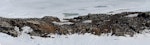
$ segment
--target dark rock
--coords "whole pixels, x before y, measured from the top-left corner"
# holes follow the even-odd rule
[[[149,18],[150,16],[149,14],[145,13],[139,13],[137,17]]]
[[[146,27],[150,27],[150,23],[146,23],[145,25]]]
[[[0,32],[7,34],[12,36],[17,37],[19,33],[15,30],[14,29],[13,27],[1,27],[0,25]]]
[[[59,22],[61,21],[56,17],[48,16],[46,16],[41,19],[44,21],[50,23],[54,21]]]

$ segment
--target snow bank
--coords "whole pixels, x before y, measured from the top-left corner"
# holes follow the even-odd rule
[[[0,34],[0,44],[3,45],[149,45],[150,37],[149,33],[145,33],[146,32],[148,31],[146,31],[142,33],[144,33],[145,34],[137,34],[136,36],[132,37],[127,37],[129,36],[124,37],[120,36],[120,37],[115,36],[111,36],[107,34],[103,34],[102,36],[97,36],[90,34],[84,34],[84,35],[82,34],[78,35],[80,34],[65,35],[50,35],[55,38],[45,38],[33,36],[30,36],[26,34],[25,33],[18,37],[12,37],[8,35],[1,33]],[[27,28],[31,29],[29,27],[25,27],[23,28]]]

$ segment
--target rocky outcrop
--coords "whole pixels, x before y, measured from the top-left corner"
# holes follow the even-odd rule
[[[113,14],[89,14],[86,16],[81,16],[70,19],[66,19],[70,21],[68,22],[72,22],[75,23],[71,25],[74,25],[72,26],[76,28],[76,30],[74,29],[75,33],[77,30],[77,32],[81,32],[85,30],[87,30],[84,32],[89,33],[91,33],[96,35],[100,35],[104,33],[112,33],[112,35],[121,36],[128,35],[132,36],[136,33],[143,33],[141,32],[145,29],[149,29],[150,15],[150,13],[148,12],[121,12],[123,13]],[[90,23],[81,23],[86,20],[92,20],[92,22]]]
[[[19,19],[7,18],[0,18],[1,19],[0,22],[1,20],[0,25],[0,32],[7,33],[7,34],[10,33],[9,35],[16,36],[14,37],[18,36],[16,29],[15,31],[14,29],[16,25],[18,27],[20,32],[23,31],[22,28],[22,27],[27,26],[31,27],[33,30],[33,32],[27,34],[29,34],[35,36],[42,36],[43,34],[54,33],[56,32],[54,31],[56,31],[58,27],[55,26],[52,22],[54,21],[59,22],[60,20],[59,19],[55,17],[51,17],[50,15],[50,17],[46,16],[42,18],[35,18],[23,19],[17,18]]]
[[[64,19],[69,21],[66,21],[71,23],[73,24],[65,24],[59,25],[55,23],[52,22],[64,23],[60,21],[57,17],[47,16],[46,16],[42,18],[27,18],[23,19],[19,18],[6,18],[0,17],[0,32],[5,33],[12,36],[16,37],[19,36],[19,32],[23,31],[22,27],[27,26],[31,27],[34,30],[31,32],[26,33],[32,36],[38,36],[45,37],[49,37],[48,34],[58,34],[62,35],[78,33],[79,34],[91,33],[92,34],[98,35],[110,33],[112,34],[110,35],[123,36],[127,35],[134,36],[134,34],[139,33],[143,33],[141,32],[145,29],[150,29],[150,12],[121,12],[123,13],[113,14],[89,14],[85,16],[80,16],[69,19]],[[15,30],[15,27],[18,27],[19,29],[19,31]]]

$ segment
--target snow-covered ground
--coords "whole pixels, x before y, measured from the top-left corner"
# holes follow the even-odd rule
[[[90,34],[86,34],[82,35],[83,34],[78,35],[80,34],[66,35],[50,35],[55,38],[45,38],[32,36],[32,37],[26,34],[25,33],[21,35],[18,37],[12,37],[8,35],[1,33],[0,34],[0,45],[149,45],[150,43],[149,44],[150,40],[150,35],[147,33],[142,34],[138,34],[133,37],[127,37],[129,36],[124,37],[120,36],[121,37],[113,36],[108,35],[110,34],[101,35],[103,36],[98,36]]]
[[[36,17],[51,16],[55,16],[60,18],[60,19],[64,18],[75,17],[73,16],[69,16],[65,17],[64,13],[70,13],[77,14],[79,15],[74,15],[76,16],[89,14],[87,13],[114,13],[126,11],[150,11],[150,4],[150,0],[0,0],[0,15],[1,17],[16,18],[27,18]],[[123,37],[109,36],[103,35],[105,36],[97,36],[90,34],[80,35],[76,34],[70,35],[52,35],[56,38],[47,38],[35,37],[33,36],[32,38],[28,35],[24,33],[18,37],[12,37],[6,34],[0,33],[0,45],[150,45],[150,34],[146,33],[140,34],[135,35],[137,36],[131,37]]]
[[[82,15],[85,15],[89,13],[106,13],[114,11],[116,12],[127,11],[149,11],[150,9],[147,8],[150,8],[149,4],[150,0],[0,0],[0,16],[4,17],[17,18],[23,18],[38,17],[42,17],[46,15],[51,16],[55,16],[61,18],[66,18],[63,13],[76,13],[80,14],[76,16]]]
[[[20,31],[21,35],[18,37],[12,37],[9,35],[2,33],[0,33],[0,45],[149,45],[150,43],[149,44],[150,40],[150,31],[148,30],[143,31],[143,33],[141,34],[137,34],[133,37],[127,36],[129,35],[125,36],[112,36],[109,34],[104,34],[100,36],[98,36],[86,33],[87,34],[78,34],[64,35],[50,34],[51,37],[49,38],[45,38],[34,36],[30,36],[25,32],[29,32],[33,30],[31,28],[26,26],[26,27],[21,28],[24,30],[21,32]],[[17,28],[16,26],[16,30],[18,30]]]

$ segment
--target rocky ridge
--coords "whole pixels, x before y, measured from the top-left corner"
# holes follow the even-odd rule
[[[134,34],[139,33],[143,33],[141,32],[145,30],[143,29],[150,29],[150,12],[121,12],[123,13],[111,14],[89,14],[85,16],[80,16],[69,19],[63,19],[68,21],[64,22],[63,22],[58,19],[60,18],[50,16],[46,16],[42,18],[23,18],[25,19],[21,18],[6,18],[0,17],[0,31],[1,33],[5,33],[12,36],[16,37],[20,35],[20,34],[18,33],[23,31],[22,27],[26,26],[31,27],[33,31],[31,32],[26,33],[32,36],[38,36],[45,37],[49,37],[49,34],[57,34],[61,35],[72,34],[76,34],[74,33],[81,34],[90,33],[96,35],[106,34],[111,33],[111,35],[119,36],[123,36],[127,35],[134,36]],[[15,30],[15,26],[16,27],[20,30],[19,31]],[[66,23],[69,22],[70,24]]]

